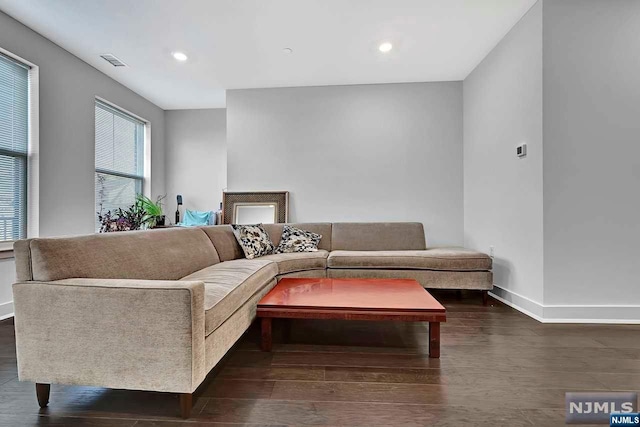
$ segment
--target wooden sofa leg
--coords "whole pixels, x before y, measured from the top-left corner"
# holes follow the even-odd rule
[[[484,306],[486,306],[488,303],[488,290],[483,290],[482,293],[482,301]]]
[[[190,416],[191,411],[192,407],[192,394],[190,393],[180,393],[180,403],[181,417],[184,419],[188,419]]]
[[[36,383],[36,394],[39,406],[42,408],[44,408],[48,405],[50,393],[50,384]]]

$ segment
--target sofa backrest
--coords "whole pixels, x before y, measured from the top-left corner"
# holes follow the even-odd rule
[[[206,233],[213,243],[219,255],[221,262],[242,258],[244,258],[244,253],[233,233],[232,227],[229,225],[204,226],[201,229]],[[332,227],[332,223],[291,223],[289,225],[319,234],[323,236],[319,244],[318,249],[331,250]],[[279,245],[284,224],[263,224],[264,227],[273,243]]]
[[[214,226],[209,226],[201,227],[215,247],[218,254],[222,262],[242,258],[244,258],[244,253],[237,240],[230,225],[216,225]]]
[[[245,257],[229,225],[221,225],[196,228],[175,228],[147,231],[110,233],[64,238],[35,238],[16,242],[14,248],[18,281],[50,281],[76,277],[85,278],[141,279],[158,280],[176,280],[208,266],[224,261]],[[424,230],[421,223],[399,223],[291,223],[296,227],[323,235],[318,248],[326,250],[418,250],[426,249]],[[280,241],[283,224],[265,224],[265,228],[276,246]]]
[[[367,251],[386,250],[422,250],[426,249],[426,243],[423,225],[417,222],[388,222],[372,223],[332,223],[332,235],[331,250],[338,250]]]
[[[212,243],[200,229],[178,228],[144,231],[121,232],[62,238],[40,238],[17,242],[15,246],[18,280],[50,281],[76,277],[85,278],[140,279],[159,280],[177,280],[203,268],[220,262],[218,254]]]

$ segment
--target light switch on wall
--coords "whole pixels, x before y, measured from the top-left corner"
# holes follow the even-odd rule
[[[518,145],[516,149],[517,156],[520,158],[526,157],[527,153],[527,144],[525,143]]]

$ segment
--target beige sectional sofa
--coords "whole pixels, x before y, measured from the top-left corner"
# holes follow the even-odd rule
[[[245,259],[229,225],[197,228],[179,228],[61,238],[26,239],[15,243],[17,282],[13,287],[19,380],[35,382],[40,406],[47,406],[50,383],[70,384],[177,393],[181,396],[182,416],[188,417],[193,393],[209,372],[249,327],[255,317],[257,302],[283,277],[353,277],[414,278],[427,288],[473,289],[486,291],[492,288],[491,259],[487,255],[463,249],[427,249],[422,223],[308,223],[292,225],[323,235],[317,252],[270,255],[251,260]],[[283,224],[264,225],[275,244],[279,243]]]

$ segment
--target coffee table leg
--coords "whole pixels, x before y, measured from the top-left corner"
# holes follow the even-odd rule
[[[429,358],[440,358],[440,322],[429,322]]]
[[[261,317],[261,349],[266,352],[270,352],[272,348],[272,318],[268,317]]]

